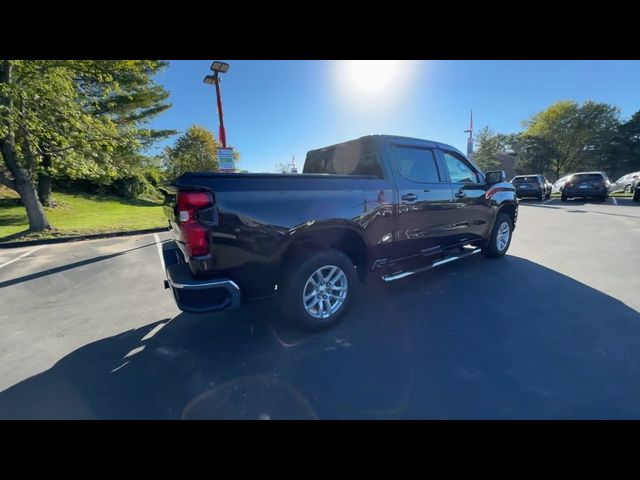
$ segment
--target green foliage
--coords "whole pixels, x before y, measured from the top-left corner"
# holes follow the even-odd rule
[[[162,183],[166,180],[164,172],[160,168],[153,166],[147,166],[140,171],[148,183],[156,189]]]
[[[587,101],[580,105],[572,101],[562,101],[554,104],[523,122],[525,129],[523,135],[528,138],[529,148],[538,153],[545,151],[549,155],[548,164],[556,178],[579,169],[607,169],[611,167],[610,147],[615,138],[619,124],[619,108],[607,104]],[[543,145],[532,147],[536,141],[542,141]]]
[[[153,60],[4,60],[2,69],[12,74],[0,76],[0,141],[9,146],[8,150],[3,149],[3,161],[0,165],[0,182],[16,190],[18,177],[35,182],[37,174],[54,175],[75,179],[122,178],[135,172],[141,165],[135,165],[138,150],[175,132],[165,130],[159,131],[142,128],[145,122],[171,106],[166,101],[169,93],[153,81],[153,76],[168,62]]]
[[[624,174],[636,171],[640,171],[640,111],[638,111],[626,122],[620,125],[616,134],[613,144],[611,145],[609,153],[613,161],[611,167],[612,178],[614,179]]]
[[[497,134],[486,125],[476,135],[474,139],[476,146],[474,154],[474,162],[485,172],[499,168],[500,162],[496,159],[495,154],[499,152],[513,149],[518,139],[518,134]]]
[[[216,149],[222,145],[214,138],[213,133],[204,127],[197,125],[193,125],[183,134],[177,139],[174,147],[167,147],[164,152],[167,173],[170,178],[175,178],[186,172],[193,171],[216,171],[218,168],[217,153]]]
[[[516,170],[517,174],[539,173],[543,174],[549,178],[556,179],[558,178],[551,169],[551,160],[557,156],[553,147],[544,137],[528,134],[522,134],[515,147],[517,153]]]

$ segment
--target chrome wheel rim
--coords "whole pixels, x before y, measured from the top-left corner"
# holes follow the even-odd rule
[[[629,185],[627,185],[624,190],[625,193],[630,193],[631,191],[631,186]]]
[[[496,244],[499,251],[503,251],[506,247],[509,241],[510,233],[510,228],[508,222],[504,221],[500,225],[498,229],[498,233],[496,239]]]
[[[348,291],[348,283],[346,275],[340,267],[333,265],[328,265],[319,268],[311,274],[306,283],[303,290],[303,302],[306,312],[313,317],[319,319],[327,319],[337,312],[344,303],[347,297]]]

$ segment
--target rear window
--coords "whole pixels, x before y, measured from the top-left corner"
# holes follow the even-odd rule
[[[512,182],[512,183],[516,183],[535,182],[539,182],[539,181],[538,177],[534,176],[527,176],[523,177],[515,177]]]
[[[603,180],[603,176],[599,174],[579,174],[577,175],[573,175],[571,178],[572,181],[595,181],[600,182]]]
[[[305,160],[303,173],[350,175],[365,175],[374,176],[378,178],[383,178],[383,174],[379,159],[374,150],[372,142],[368,141],[353,141],[319,150],[309,151]]]

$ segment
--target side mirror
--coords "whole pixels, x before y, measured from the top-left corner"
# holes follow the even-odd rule
[[[496,171],[492,171],[486,172],[485,176],[485,180],[487,185],[491,185],[505,181],[506,175],[504,171],[502,170],[498,170]]]

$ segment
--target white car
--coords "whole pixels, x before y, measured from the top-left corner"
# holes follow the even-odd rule
[[[567,181],[571,175],[566,175],[555,182],[552,187],[552,193],[561,193],[564,185]]]
[[[621,176],[616,182],[612,184],[610,188],[610,192],[615,192],[622,191],[626,193],[630,193],[633,187],[633,183],[636,179],[640,178],[640,171],[634,172]]]

